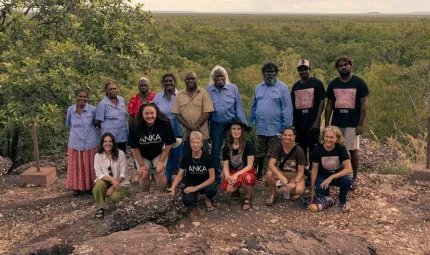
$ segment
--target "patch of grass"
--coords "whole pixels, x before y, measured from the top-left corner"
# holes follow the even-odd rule
[[[377,173],[381,174],[400,175],[405,175],[409,174],[413,172],[413,170],[412,168],[400,167],[391,167],[387,168],[383,168],[378,170]]]

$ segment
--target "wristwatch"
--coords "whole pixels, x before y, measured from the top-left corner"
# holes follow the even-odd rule
[[[293,183],[296,185],[299,183],[295,180]]]

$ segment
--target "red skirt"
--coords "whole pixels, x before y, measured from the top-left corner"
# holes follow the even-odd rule
[[[246,185],[251,187],[254,186],[257,180],[257,177],[256,177],[254,168],[252,168],[252,169],[245,173],[238,176],[237,181],[234,186],[235,187],[240,187],[242,182]],[[229,185],[229,181],[225,179],[222,184],[221,187],[221,189],[225,191],[226,190],[228,185]],[[231,175],[233,175],[238,172],[238,171],[231,169],[229,169],[230,176]]]
[[[69,147],[68,150],[68,164],[66,184],[66,188],[74,190],[80,190],[82,191],[89,190],[94,187],[94,181],[96,177],[94,166],[94,157],[97,151],[97,147],[85,151],[81,151],[75,150]]]

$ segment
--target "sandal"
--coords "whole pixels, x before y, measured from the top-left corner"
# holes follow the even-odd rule
[[[104,217],[104,208],[99,208],[96,212],[95,217],[99,219],[103,219]]]
[[[72,196],[76,197],[80,195],[81,193],[81,191],[79,190],[75,190],[72,192]]]
[[[270,195],[266,200],[265,202],[266,206],[270,206],[273,205],[276,199],[275,195]]]
[[[207,211],[207,212],[211,212],[215,210],[215,208],[212,204],[211,206],[207,207],[209,206],[206,207]]]
[[[249,210],[251,207],[251,199],[250,197],[248,198],[244,198],[243,203],[243,208],[241,209],[245,210]]]
[[[350,211],[350,206],[347,204],[343,204],[345,205],[340,205],[341,208],[343,213],[346,213]]]

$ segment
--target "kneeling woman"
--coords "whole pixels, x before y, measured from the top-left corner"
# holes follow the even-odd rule
[[[225,178],[221,188],[226,191],[232,193],[237,191],[240,186],[244,190],[243,210],[248,210],[251,206],[251,189],[256,183],[256,177],[253,165],[255,152],[252,142],[247,140],[246,132],[250,129],[243,123],[239,119],[235,118],[226,127],[226,143],[223,149],[223,170]]]
[[[102,136],[94,161],[94,166],[97,178],[95,186],[93,189],[93,194],[99,207],[96,213],[97,218],[104,218],[104,205],[106,194],[115,203],[121,200],[126,194],[128,192],[130,183],[127,174],[128,163],[124,152],[118,149],[114,136],[110,133],[106,133]]]
[[[269,171],[267,173],[267,180],[270,191],[270,196],[266,201],[266,205],[272,205],[275,200],[277,191],[276,184],[277,180],[287,187],[290,193],[290,200],[297,200],[303,194],[305,189],[304,176],[304,171],[305,157],[304,152],[300,146],[295,143],[296,133],[294,128],[290,127],[285,127],[282,136],[282,141],[276,149],[273,152],[269,161],[268,167]],[[279,165],[279,168],[275,166],[278,161]]]
[[[169,153],[172,146],[176,141],[175,135],[169,120],[166,115],[159,111],[159,109],[154,102],[149,102],[141,105],[137,114],[134,122],[130,128],[129,144],[132,149],[133,155],[139,167],[139,186],[142,191],[149,191],[150,187],[150,170],[155,176],[157,187],[160,191],[165,191],[167,180],[165,174],[165,169]],[[155,166],[155,169],[150,167]]]
[[[345,146],[345,140],[339,128],[332,126],[326,126],[323,131],[323,144],[315,148],[312,154],[311,187],[311,203],[313,203],[316,195],[330,196],[330,185],[332,185],[340,187],[339,198],[341,209],[345,212],[349,211],[349,207],[347,204],[347,195],[351,187],[352,181],[350,175],[352,173],[351,166],[350,157]]]
[[[202,134],[198,131],[193,131],[190,135],[190,139],[191,153],[187,152],[184,156],[178,173],[170,189],[172,195],[174,196],[176,187],[183,178],[184,174],[186,176],[185,187],[183,194],[183,202],[185,206],[191,206],[196,202],[198,193],[204,194],[206,206],[208,211],[212,211],[215,209],[213,205],[213,197],[217,194],[217,189],[214,183],[215,179],[215,172],[212,157],[208,152],[202,150],[203,142]]]

